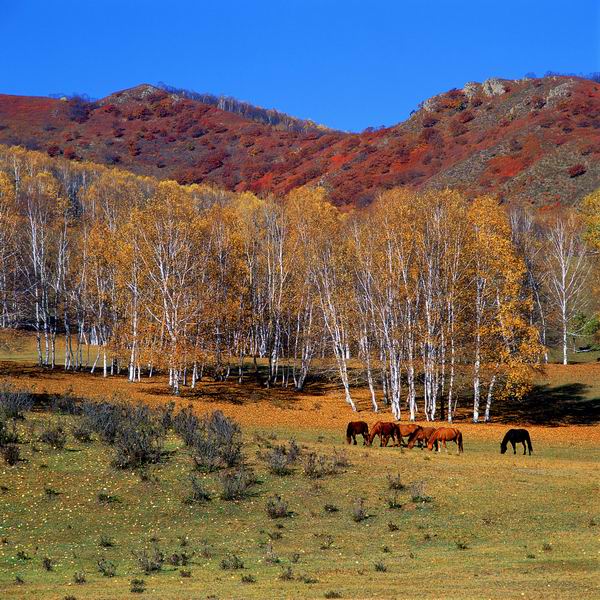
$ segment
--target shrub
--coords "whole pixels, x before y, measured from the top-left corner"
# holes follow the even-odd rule
[[[71,432],[75,440],[81,443],[85,443],[86,444],[92,442],[92,434],[93,430],[88,422],[83,420],[73,425]]]
[[[568,169],[568,173],[571,178],[575,178],[582,175],[586,173],[587,169],[584,164],[577,164],[572,166]]]
[[[67,435],[62,425],[60,424],[55,426],[51,425],[47,425],[40,435],[38,440],[56,449],[61,450],[65,447],[67,439]]]
[[[339,509],[336,505],[328,503],[324,505],[324,509],[325,511],[330,513],[334,513],[339,511]]]
[[[249,574],[244,574],[246,575],[242,575],[241,580],[242,583],[251,584],[256,583],[256,579],[253,575]]]
[[[102,557],[97,563],[98,572],[102,574],[105,577],[114,577],[116,574],[116,567],[114,563]]]
[[[165,561],[164,555],[157,546],[153,546],[151,553],[146,549],[133,554],[143,572],[148,575],[154,572],[159,572],[162,568],[162,566]]]
[[[194,475],[190,476],[191,487],[191,491],[190,495],[186,498],[186,503],[197,503],[206,502],[211,499],[210,493],[205,489],[203,482],[199,478]]]
[[[25,581],[20,575],[16,575],[15,578],[15,583],[19,585],[21,585],[25,583]]]
[[[73,394],[72,389],[69,389],[61,395],[54,396],[51,401],[51,410],[54,412],[65,415],[72,415],[79,414],[81,409],[76,399]]]
[[[288,509],[288,504],[278,495],[276,495],[268,500],[266,506],[266,511],[269,517],[273,519],[284,518],[292,515]]]
[[[390,509],[401,509],[402,507],[402,503],[398,500],[398,496],[396,491],[394,494],[388,498],[387,502]]]
[[[273,448],[267,453],[266,460],[270,471],[275,474],[280,476],[284,476],[291,473],[290,465],[295,461],[289,454],[285,445],[278,445]]]
[[[465,550],[469,547],[467,543],[463,541],[459,540],[455,542],[456,548],[460,550]]]
[[[110,537],[103,535],[101,535],[99,541],[99,546],[103,548],[107,548],[114,547],[114,542]]]
[[[34,403],[33,397],[28,391],[18,390],[11,384],[7,383],[3,383],[0,387],[0,411],[7,419],[20,419],[24,418],[24,413],[30,411]]]
[[[221,478],[222,489],[220,498],[224,500],[234,500],[241,499],[248,496],[251,488],[257,481],[253,472],[246,467],[242,467],[233,472],[224,474]]]
[[[53,487],[46,486],[44,489],[45,496],[49,499],[51,499],[55,498],[60,495],[60,492],[52,488]]]
[[[342,598],[342,596],[339,592],[331,590],[324,593],[324,598],[329,599],[337,599]]]
[[[120,425],[122,418],[122,407],[120,403],[102,402],[92,402],[88,401],[83,404],[82,409],[83,417],[85,421],[93,431],[97,433],[102,441],[112,445],[115,441]]]
[[[4,415],[0,412],[0,447],[11,444],[16,444],[19,440],[14,420],[10,426],[8,421]]]
[[[180,576],[183,578],[191,578],[192,574],[191,570],[187,569],[181,569],[180,572]]]
[[[243,459],[241,432],[239,425],[232,420],[224,416],[221,411],[215,411],[204,417],[194,435],[192,450],[194,461],[199,469],[210,471],[224,467],[232,467],[240,465]]]
[[[294,580],[294,577],[292,568],[288,566],[288,567],[284,568],[280,574],[279,579],[283,581],[290,581]]]
[[[195,553],[184,551],[174,552],[167,558],[167,562],[171,565],[176,566],[187,566],[193,557]]]
[[[84,572],[80,571],[74,573],[73,578],[73,582],[76,584],[81,585],[86,583],[86,577]]]
[[[387,571],[387,567],[383,562],[379,561],[377,562],[375,562],[374,567],[376,572],[385,572]]]
[[[121,503],[121,500],[116,496],[111,495],[106,492],[99,492],[97,496],[98,500],[99,503],[104,504]]]
[[[119,468],[136,468],[157,462],[161,459],[165,432],[158,419],[145,404],[128,408],[126,417],[121,420],[114,440],[115,454],[113,465]]]
[[[304,473],[307,477],[315,479],[324,477],[324,476],[335,473],[335,470],[325,456],[313,452],[307,454],[304,463]]]
[[[320,549],[323,550],[327,550],[332,548],[334,540],[332,536],[330,535],[325,535],[323,536],[322,537],[322,541],[320,545]]]
[[[20,451],[18,447],[14,445],[8,445],[2,449],[2,455],[4,460],[7,465],[12,466],[16,465],[20,460]]]
[[[220,563],[221,569],[226,570],[238,570],[244,568],[244,564],[241,558],[234,554],[229,554],[222,559]]]
[[[389,473],[387,476],[388,487],[390,490],[394,490],[398,491],[402,490],[406,487],[402,482],[399,474],[393,476]]]
[[[331,458],[332,468],[333,472],[337,472],[340,469],[346,468],[350,466],[350,462],[345,451],[338,451],[334,448],[333,453]]]
[[[133,593],[141,593],[145,592],[146,588],[145,583],[146,582],[142,579],[135,578],[130,581],[130,591]]]
[[[358,498],[353,505],[351,512],[352,518],[355,522],[359,522],[363,521],[369,517],[365,506],[365,502],[363,498]]]
[[[414,503],[427,503],[432,501],[434,499],[432,497],[427,495],[426,492],[425,482],[421,480],[411,484],[410,488],[410,492],[411,498]]]
[[[43,569],[49,572],[54,570],[54,562],[51,558],[46,556],[47,557],[43,557],[41,562]]]

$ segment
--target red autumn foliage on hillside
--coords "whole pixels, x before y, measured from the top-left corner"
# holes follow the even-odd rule
[[[396,186],[423,188],[456,187],[471,195],[491,193],[504,200],[546,204],[550,187],[553,200],[571,204],[600,185],[600,83],[573,77],[549,77],[540,79],[512,81],[490,80],[431,98],[406,121],[395,126],[356,134],[335,131],[229,99],[173,92],[146,85],[119,92],[97,102],[0,95],[0,143],[47,151],[51,155],[116,165],[143,174],[175,179],[183,183],[209,182],[229,189],[281,194],[303,184],[324,185],[337,205],[362,205],[371,201],[379,191]]]

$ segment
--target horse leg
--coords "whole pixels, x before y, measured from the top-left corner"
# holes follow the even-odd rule
[[[523,455],[526,455],[526,445],[525,441],[522,442],[523,446]]]
[[[356,434],[357,433],[353,433],[352,436],[353,441],[353,445],[357,445]]]
[[[516,454],[516,446],[515,442],[511,441],[511,444],[513,448],[513,453]]]
[[[380,447],[384,447],[387,446],[388,440],[388,436],[381,434],[380,437]]]

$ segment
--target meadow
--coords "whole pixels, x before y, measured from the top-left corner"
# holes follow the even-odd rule
[[[191,403],[198,416],[219,409],[241,425],[244,461],[257,477],[243,499],[223,500],[222,475],[237,468],[199,472],[180,436],[169,430],[160,462],[142,469],[120,469],[113,467],[114,448],[93,435],[91,443],[76,440],[71,431],[82,417],[52,410],[52,400],[65,394],[77,398],[108,398],[115,394],[123,401],[142,401],[156,408],[172,400],[161,377],[132,385],[123,379],[41,370],[20,354],[2,358],[0,376],[17,387],[32,389],[37,403],[17,424],[21,459],[15,466],[0,465],[0,594],[1,598],[96,599],[144,597],[162,599],[242,598],[590,598],[597,596],[600,525],[599,494],[600,431],[596,413],[600,391],[600,363],[548,367],[537,388],[550,399],[549,426],[541,409],[532,423],[508,406],[490,425],[457,422],[465,437],[465,453],[459,456],[451,443],[448,454],[388,447],[347,446],[344,437],[345,423],[355,417],[335,387],[322,386],[303,393],[208,381],[178,400],[175,412]],[[533,438],[533,456],[499,454],[499,442],[509,423],[527,424]],[[282,444],[289,449],[294,439],[301,451],[283,475],[273,473],[269,456]],[[41,433],[58,425],[68,434],[62,450],[40,440]],[[193,475],[209,498],[190,501]],[[317,478],[308,465],[316,457],[329,467]],[[580,386],[569,410],[557,409],[570,399],[564,397],[572,385]],[[371,423],[381,417],[365,410],[358,415]]]

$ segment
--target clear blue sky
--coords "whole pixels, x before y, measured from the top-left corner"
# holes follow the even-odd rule
[[[421,100],[469,81],[481,81],[492,76],[518,78],[531,71],[540,75],[548,70],[576,72],[600,71],[600,0],[519,0],[410,1],[394,0],[160,0],[78,0],[0,0],[0,93],[43,95],[59,92],[84,92],[96,98],[144,82],[163,82],[201,92],[223,94],[346,130],[360,130],[368,126],[390,125],[404,119]]]

